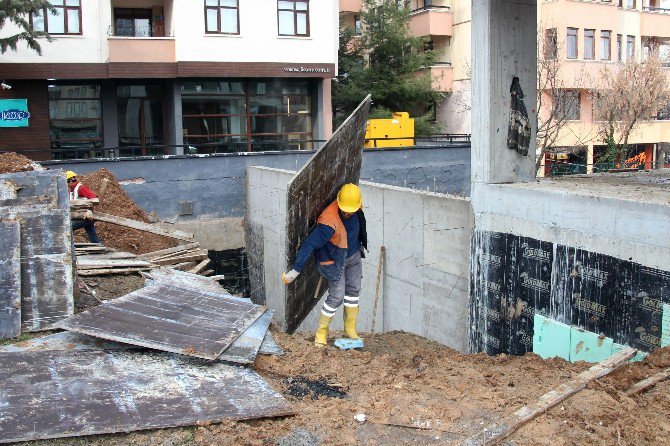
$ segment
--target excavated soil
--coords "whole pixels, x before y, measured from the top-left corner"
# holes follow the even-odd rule
[[[0,174],[12,173],[30,171],[36,170],[31,160],[22,155],[18,154],[14,152],[7,152],[5,153],[0,153]]]
[[[104,168],[97,171],[79,177],[81,182],[90,188],[99,195],[104,178],[108,179],[109,183],[99,205],[95,207],[94,211],[131,219],[147,223],[150,222],[149,215],[132,200],[110,171]],[[96,222],[96,230],[104,245],[123,251],[139,254],[177,246],[179,241],[158,235],[107,223]],[[75,232],[75,242],[88,242],[85,231],[81,229]]]
[[[545,360],[531,354],[522,357],[474,355],[464,355],[421,337],[401,332],[365,335],[366,347],[364,351],[340,351],[330,346],[320,351],[313,347],[311,334],[288,335],[272,329],[275,339],[285,350],[285,356],[259,356],[254,367],[276,390],[282,392],[298,414],[290,417],[236,422],[231,421],[205,426],[150,431],[38,443],[65,445],[258,445],[302,446],[317,445],[456,445],[496,420],[537,399],[541,395],[573,377],[591,365],[583,363],[572,364],[559,359]],[[670,348],[659,349],[642,362],[627,365],[608,377],[601,379],[519,430],[503,444],[511,445],[667,445],[670,432],[670,382],[662,383],[640,396],[627,397],[624,392],[631,384],[670,365]],[[353,418],[358,414],[365,414],[366,422],[360,422]]]

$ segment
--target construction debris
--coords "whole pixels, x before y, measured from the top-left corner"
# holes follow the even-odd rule
[[[265,312],[266,308],[226,294],[178,284],[158,281],[141,289],[71,317],[59,323],[56,327],[109,340],[207,359],[215,359],[261,315]]]
[[[99,351],[47,351],[12,353],[0,353],[0,392],[3,396],[3,415],[0,419],[1,443],[129,431],[258,418],[290,415],[294,413],[281,395],[276,392],[254,371],[221,363],[208,364],[174,355],[151,352],[134,352],[121,350]]]

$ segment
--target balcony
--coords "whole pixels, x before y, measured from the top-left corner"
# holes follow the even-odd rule
[[[362,5],[362,0],[339,0],[340,13],[356,13],[361,11]]]
[[[438,64],[418,70],[415,74],[418,77],[424,75],[429,72],[432,82],[432,88],[437,91],[444,92],[451,92],[453,85],[453,67],[448,63],[436,63]]]
[[[644,7],[643,12],[641,15],[641,23],[640,27],[642,35],[662,37],[670,37],[670,9]]]
[[[411,32],[414,36],[452,36],[453,32],[453,15],[451,9],[447,6],[425,6],[411,12],[409,28]]]
[[[175,47],[175,43],[171,29],[166,27],[156,28],[132,35],[128,35],[124,30],[116,29],[113,25],[108,32],[109,36],[108,40],[109,44],[109,62],[145,62],[152,63],[161,62],[172,63],[176,62]]]

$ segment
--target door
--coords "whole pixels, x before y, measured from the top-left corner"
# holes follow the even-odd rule
[[[158,84],[145,85],[125,85],[117,87],[118,95],[118,111],[119,145],[124,156],[134,156],[161,155],[165,153],[164,138],[164,128],[162,90],[162,86]]]

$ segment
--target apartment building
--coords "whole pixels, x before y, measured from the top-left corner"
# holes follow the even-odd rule
[[[630,58],[643,59],[651,48],[657,49],[662,57],[670,58],[670,0],[556,0],[552,1],[541,1],[539,11],[541,28],[539,32],[541,48],[539,58],[559,59],[556,85],[563,101],[568,102],[565,112],[569,114],[568,121],[562,128],[552,152],[546,155],[545,163],[556,169],[562,166],[575,166],[570,172],[592,172],[605,148],[602,137],[599,133],[599,124],[594,116],[594,99],[599,80],[605,71]],[[657,119],[642,123],[637,131],[632,134],[629,142],[635,146],[635,153],[645,160],[646,168],[670,165],[670,103],[668,108],[659,111]],[[541,112],[546,114],[556,98],[549,97],[551,92],[544,91],[545,99]],[[665,73],[670,84],[670,64]]]
[[[436,53],[436,60],[434,65],[420,69],[421,74],[428,72],[432,80],[433,88],[442,93],[443,99],[437,103],[436,118],[446,133],[470,133],[470,82],[471,2],[467,0],[398,0],[399,6],[407,6],[410,10],[409,29],[412,35],[426,38],[428,47]],[[361,29],[361,12],[363,5],[362,0],[339,0],[341,24],[359,30]]]
[[[312,141],[328,139],[332,131],[331,82],[337,71],[338,3],[334,0],[51,0],[58,13],[43,12],[29,18],[32,29],[50,32],[53,42],[41,41],[42,56],[23,45],[0,56],[0,79],[13,88],[0,90],[0,103],[25,103],[30,117],[15,126],[10,122],[0,125],[0,150],[16,150],[36,159],[200,153],[312,148]],[[18,31],[7,24],[0,32],[4,37]]]

